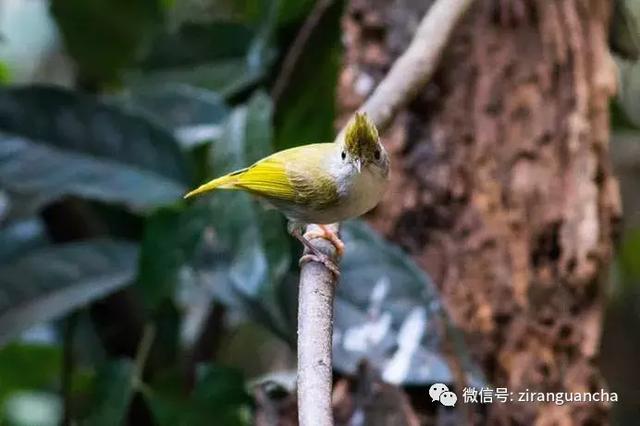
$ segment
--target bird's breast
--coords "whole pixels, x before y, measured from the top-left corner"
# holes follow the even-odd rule
[[[360,216],[375,207],[383,196],[387,183],[387,177],[379,170],[364,167],[360,173],[353,167],[340,164],[333,169],[332,174],[337,186],[338,194],[337,200],[329,206],[322,209],[315,209],[305,205],[283,204],[274,199],[274,204],[284,212],[290,220],[305,223],[328,224],[342,221]]]
[[[382,197],[386,188],[387,179],[379,173],[369,169],[363,169],[361,173],[343,173],[337,177],[339,196],[338,200],[335,204],[321,211],[314,212],[314,218],[309,218],[311,223],[332,223],[342,221],[360,216],[375,207]]]

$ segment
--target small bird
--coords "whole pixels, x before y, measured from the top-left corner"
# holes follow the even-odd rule
[[[382,197],[387,185],[390,165],[389,156],[381,143],[375,124],[363,113],[356,113],[347,125],[343,134],[334,142],[304,145],[277,152],[256,162],[252,165],[212,180],[185,195],[185,199],[217,189],[243,190],[265,200],[283,213],[289,219],[288,230],[308,248],[312,254],[304,256],[301,261],[318,261],[339,276],[338,268],[327,256],[317,250],[308,240],[315,238],[324,238],[333,243],[339,255],[343,255],[344,245],[337,235],[325,225],[360,216],[375,207]],[[306,224],[318,224],[320,231],[301,233]]]

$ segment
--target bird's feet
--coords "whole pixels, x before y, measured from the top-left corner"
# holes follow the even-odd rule
[[[344,255],[345,245],[335,232],[331,230],[331,229],[324,225],[317,225],[317,228],[311,231],[306,232],[303,236],[305,239],[309,240],[317,238],[323,238],[330,242],[334,245],[337,254],[341,257]]]
[[[340,275],[340,271],[336,264],[327,256],[319,252],[314,254],[306,254],[301,257],[299,261],[299,265],[301,266],[306,263],[311,261],[320,263],[322,264],[335,275],[337,279]]]
[[[303,235],[301,231],[304,227],[290,221],[288,225],[289,232],[301,242],[307,249],[309,253],[302,256],[299,262],[301,266],[307,262],[314,261],[322,264],[338,278],[340,274],[337,264],[328,256],[316,248],[309,240],[309,238],[323,238],[332,243],[336,247],[336,251],[340,256],[344,251],[344,244],[333,231],[323,225],[318,225],[320,231],[308,232]]]

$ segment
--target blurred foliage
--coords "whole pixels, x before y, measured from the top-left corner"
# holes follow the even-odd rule
[[[625,235],[620,246],[619,265],[626,281],[640,283],[640,227],[632,230]]]
[[[632,60],[636,60],[640,58],[640,2],[633,0],[615,0],[613,3],[613,15],[609,33],[610,44],[613,51],[626,59]]]
[[[329,33],[316,32],[311,35],[306,48],[302,54],[286,88],[282,93],[275,118],[276,132],[276,148],[280,150],[301,144],[314,143],[332,140],[334,134],[337,78],[340,62],[340,21],[342,14],[342,2],[334,2],[317,25]]]
[[[610,36],[610,42],[619,70],[618,94],[611,104],[611,116],[612,136],[611,151],[613,164],[620,183],[623,208],[623,214],[615,261],[612,266],[609,304],[603,328],[602,349],[600,364],[610,387],[620,393],[621,403],[613,405],[612,424],[633,424],[637,421],[638,406],[638,392],[636,384],[640,377],[634,372],[640,341],[635,333],[625,333],[640,326],[640,313],[638,309],[640,297],[640,194],[637,189],[640,173],[640,64],[640,3],[636,0],[615,0]]]
[[[64,38],[66,47],[77,63],[81,75],[85,80],[111,82],[123,68],[134,63],[147,46],[156,29],[161,25],[163,17],[163,3],[159,0],[71,0],[62,2],[56,1],[51,3],[51,11],[56,20]]]
[[[158,425],[250,425],[255,409],[251,384],[291,367],[296,334],[297,262],[300,246],[287,235],[283,216],[244,193],[224,192],[187,202],[181,199],[186,189],[213,176],[246,166],[276,150],[304,143],[329,140],[334,136],[335,88],[339,65],[341,0],[333,3],[315,30],[276,105],[267,94],[278,74],[280,62],[314,2],[310,0],[193,0],[73,1],[50,3],[48,25],[57,25],[67,55],[66,88],[37,84],[35,78],[13,75],[20,67],[11,67],[10,81],[28,83],[0,88],[0,425],[58,424],[65,415],[80,424],[136,424],[145,415]],[[345,223],[344,234],[348,246],[336,304],[335,364],[338,371],[350,374],[363,357],[390,382],[415,385],[454,380],[443,355],[445,319],[432,282],[405,254],[362,223]],[[14,27],[12,42],[24,40]],[[148,328],[155,330],[155,337],[148,340]]]

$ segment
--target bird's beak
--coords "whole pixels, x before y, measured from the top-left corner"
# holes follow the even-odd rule
[[[361,171],[361,158],[360,160],[359,158],[354,160],[354,164],[359,174]]]

